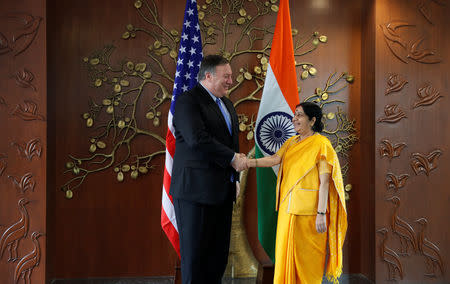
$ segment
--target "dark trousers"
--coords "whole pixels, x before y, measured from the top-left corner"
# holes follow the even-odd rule
[[[174,198],[174,206],[180,239],[181,268],[182,284],[220,284],[226,268],[228,257],[232,216],[232,205],[233,203],[231,198],[223,204],[211,205],[201,204],[180,199]]]

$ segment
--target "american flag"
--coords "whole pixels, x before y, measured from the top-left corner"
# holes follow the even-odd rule
[[[177,96],[193,87],[197,84],[197,76],[202,58],[203,56],[200,29],[198,18],[197,4],[196,0],[187,0],[186,5],[177,63],[173,89],[173,93],[170,110],[168,114],[168,129],[166,137],[166,155],[162,196],[161,221],[162,228],[176,251],[180,255],[179,237],[172,197],[169,195],[173,162],[173,158],[175,153],[175,130],[172,123]]]

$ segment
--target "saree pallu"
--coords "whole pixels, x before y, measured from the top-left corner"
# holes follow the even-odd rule
[[[342,248],[347,228],[347,218],[342,177],[339,162],[337,155],[328,139],[320,134],[315,134],[297,143],[298,136],[293,137],[286,141],[277,153],[282,159],[278,175],[277,186],[277,202],[276,207],[279,211],[278,217],[275,259],[275,270],[274,283],[284,284],[301,283],[321,283],[325,266],[325,259],[328,244],[329,254],[326,276],[330,282],[338,283],[338,279],[342,272]],[[308,203],[317,201],[301,192],[316,190],[318,199],[319,178],[317,166],[320,160],[324,160],[332,167],[327,208],[327,233],[318,234],[315,225],[317,205],[312,206]]]

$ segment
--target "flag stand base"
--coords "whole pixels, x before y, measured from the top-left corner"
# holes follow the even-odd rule
[[[174,284],[180,284],[182,283],[181,274],[181,264],[180,259],[177,259],[177,262],[175,268],[175,275]]]
[[[257,284],[271,284],[273,283],[274,271],[274,264],[270,263],[266,263],[268,264],[260,264],[258,269],[257,280]]]

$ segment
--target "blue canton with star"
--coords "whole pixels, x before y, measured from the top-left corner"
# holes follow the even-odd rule
[[[173,114],[176,98],[178,95],[194,87],[197,83],[197,76],[202,58],[203,56],[200,29],[198,18],[197,4],[196,0],[187,0],[180,43],[173,90],[172,102],[170,110]]]

